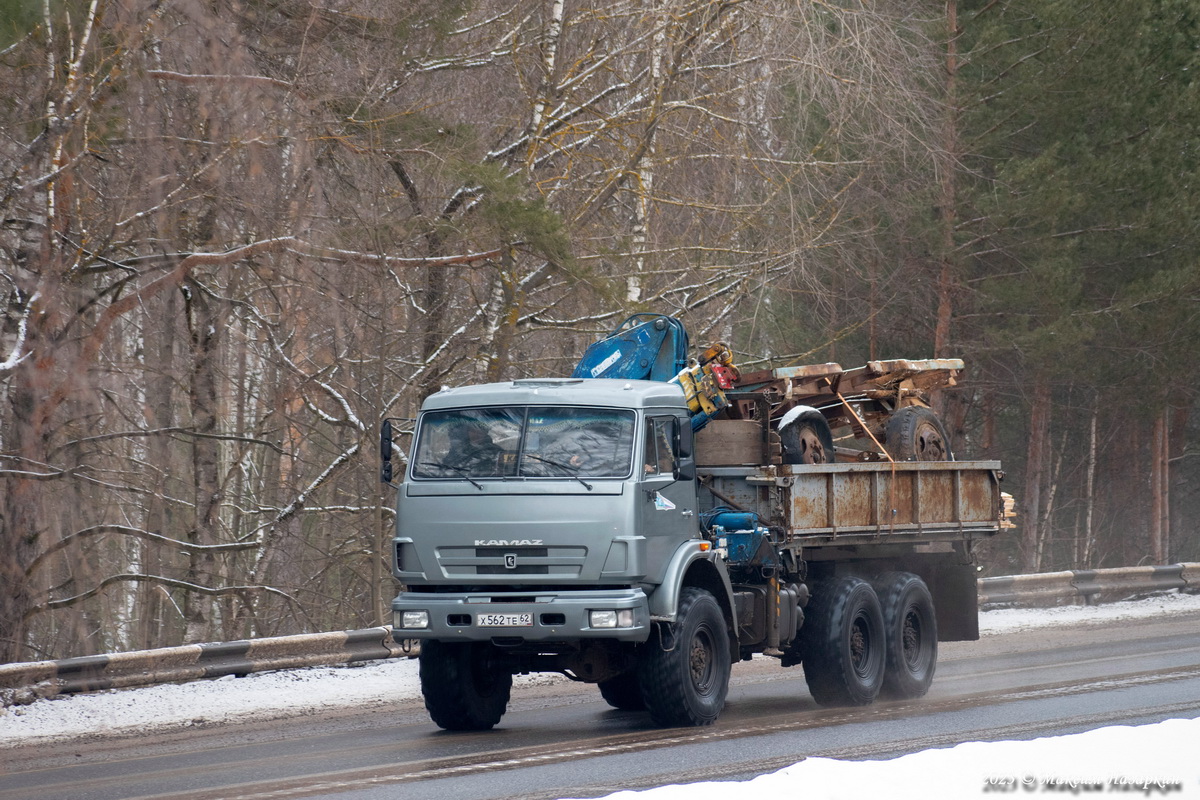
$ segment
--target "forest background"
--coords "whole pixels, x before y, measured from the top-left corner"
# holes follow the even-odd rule
[[[959,457],[1001,458],[1020,511],[1018,532],[989,543],[983,555],[988,574],[1200,560],[1200,385],[1200,274],[1195,182],[1200,176],[1200,14],[1191,0],[475,0],[0,0],[0,662],[379,624],[394,588],[386,560],[392,492],[378,483],[376,439],[382,417],[411,417],[424,396],[444,385],[566,373],[585,346],[634,311],[679,315],[697,342],[730,341],[742,367],[892,358],[963,357],[961,384],[939,400]]]

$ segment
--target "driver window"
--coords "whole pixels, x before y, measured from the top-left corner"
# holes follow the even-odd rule
[[[644,458],[644,475],[674,474],[676,459],[673,446],[673,417],[656,417],[647,419]]]

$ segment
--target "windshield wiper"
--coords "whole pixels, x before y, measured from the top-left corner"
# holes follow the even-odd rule
[[[466,469],[452,465],[434,461],[423,461],[420,466],[432,466],[440,468],[452,470],[460,474],[462,478],[468,481],[478,489],[482,490],[482,484],[473,479]]]
[[[530,453],[526,452],[523,457],[530,458],[545,463],[563,470],[571,477],[578,481],[589,491],[593,490],[593,486],[580,477],[574,467]]]

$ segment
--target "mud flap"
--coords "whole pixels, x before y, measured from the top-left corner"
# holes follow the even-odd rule
[[[974,641],[979,639],[977,572],[975,565],[939,564],[926,577],[933,600],[939,641]]]

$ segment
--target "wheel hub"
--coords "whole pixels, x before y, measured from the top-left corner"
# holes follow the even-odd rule
[[[706,689],[711,676],[712,654],[708,643],[703,636],[697,635],[691,646],[689,661],[691,675],[693,683],[698,689]]]
[[[938,461],[945,460],[946,448],[939,431],[928,425],[924,425],[918,430],[916,438],[920,461]]]
[[[857,673],[863,674],[868,647],[868,634],[861,619],[856,621],[849,640],[851,661]]]
[[[818,436],[810,429],[806,429],[799,435],[799,440],[802,457],[802,462],[806,464],[818,464],[826,462],[826,457],[824,451],[823,445]]]
[[[907,664],[914,667],[918,664],[920,656],[921,624],[918,615],[914,612],[909,612],[905,617],[901,635],[904,657]]]

